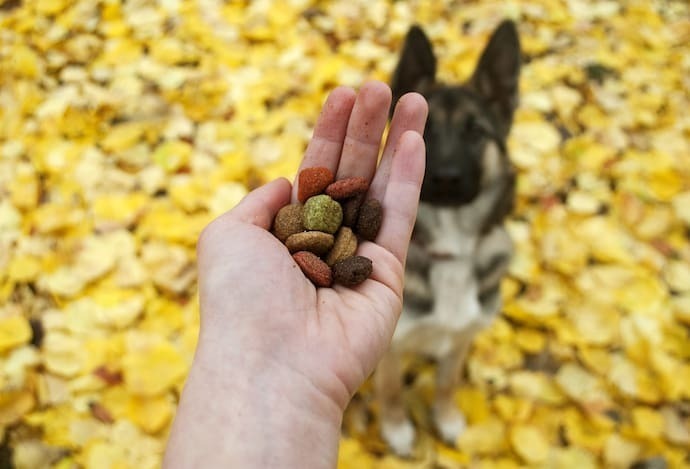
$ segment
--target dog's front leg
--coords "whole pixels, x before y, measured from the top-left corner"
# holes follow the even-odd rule
[[[436,394],[433,407],[433,417],[436,428],[439,434],[446,443],[455,446],[458,436],[466,429],[466,421],[464,416],[457,406],[454,400],[454,393],[460,383],[464,364],[467,357],[474,334],[470,331],[463,333],[453,349],[440,360],[437,368],[436,385]]]
[[[410,456],[414,447],[415,429],[407,415],[402,397],[402,371],[400,354],[394,350],[389,350],[378,365],[374,378],[375,392],[380,405],[380,421],[382,437],[393,451],[400,456]]]

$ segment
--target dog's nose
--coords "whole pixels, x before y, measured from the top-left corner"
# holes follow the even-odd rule
[[[460,175],[450,174],[438,174],[432,176],[432,181],[433,185],[439,188],[447,189],[451,189],[456,188],[461,184],[461,179]]]

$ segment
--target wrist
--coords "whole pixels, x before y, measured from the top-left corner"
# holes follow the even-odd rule
[[[340,407],[311,384],[308,378],[278,364],[267,362],[266,357],[253,355],[251,350],[222,351],[228,347],[209,346],[198,348],[182,397],[167,449],[165,463],[167,469],[180,467],[276,467],[333,468],[336,464],[342,414]]]

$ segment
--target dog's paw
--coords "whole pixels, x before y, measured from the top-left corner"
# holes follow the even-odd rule
[[[467,424],[464,416],[457,408],[448,406],[434,407],[434,421],[440,437],[449,445],[455,446],[458,438],[462,434],[466,428]]]
[[[383,438],[389,446],[398,456],[405,457],[410,457],[414,448],[415,432],[415,428],[409,420],[405,419],[393,423],[389,422],[382,422],[382,434]]]

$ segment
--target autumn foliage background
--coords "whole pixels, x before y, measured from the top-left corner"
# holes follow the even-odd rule
[[[385,1],[381,0],[286,1],[152,0],[0,0],[0,468],[158,468],[166,436],[194,349],[198,327],[194,246],[201,228],[258,184],[279,176],[293,176],[327,91],[340,84],[357,87],[368,78],[388,80],[408,26],[423,24],[439,56],[441,78],[454,83],[468,77],[491,30],[505,16],[518,21],[524,57],[520,105],[508,148],[519,171],[517,208],[507,225],[518,249],[504,286],[505,314],[476,339],[456,400],[471,424],[454,449],[435,440],[426,411],[433,396],[433,365],[412,359],[404,397],[420,433],[414,460],[403,461],[389,455],[378,434],[376,404],[366,384],[345,416],[340,462],[341,468],[504,467],[590,468],[690,467],[690,93],[690,9],[684,0]]]

